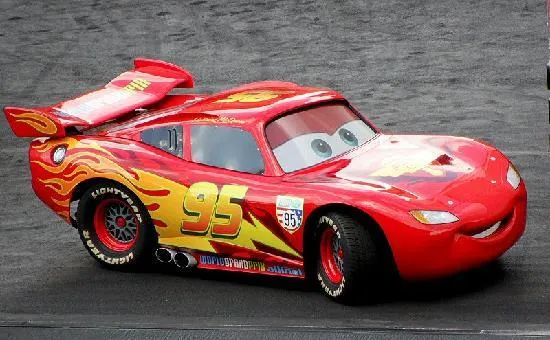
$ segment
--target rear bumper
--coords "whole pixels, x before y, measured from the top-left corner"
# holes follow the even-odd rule
[[[526,223],[526,207],[527,195],[524,183],[522,182],[514,198],[509,204],[505,213],[500,217],[504,221],[498,229],[491,235],[483,238],[475,238],[456,228],[442,231],[435,228],[430,230],[414,228],[402,225],[400,235],[387,235],[390,244],[392,249],[397,269],[402,278],[409,280],[422,280],[447,276],[480,266],[495,260],[515,244],[524,232]],[[496,221],[487,219],[486,225],[490,225]],[[398,228],[391,228],[395,231]]]
[[[59,216],[68,223],[72,223],[70,216],[69,206],[70,198],[72,191],[64,192],[56,177],[51,177],[51,174],[58,175],[56,165],[52,160],[52,150],[58,145],[64,144],[52,139],[34,139],[29,146],[29,157],[31,176],[31,181],[32,187],[37,197],[43,202]],[[51,171],[46,170],[51,169]]]

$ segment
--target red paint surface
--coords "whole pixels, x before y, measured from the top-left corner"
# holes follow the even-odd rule
[[[225,184],[245,185],[249,188],[242,206],[245,219],[251,214],[289,246],[303,256],[304,244],[315,241],[304,238],[306,226],[313,212],[330,204],[342,204],[358,209],[369,215],[379,225],[389,244],[399,273],[406,279],[420,279],[444,276],[478,266],[497,258],[517,241],[524,231],[526,219],[526,189],[523,180],[516,191],[505,181],[509,160],[498,150],[470,139],[450,136],[388,135],[381,134],[366,144],[338,157],[309,168],[286,175],[279,167],[265,138],[264,130],[267,123],[286,112],[310,105],[345,99],[334,90],[307,88],[280,82],[262,82],[245,86],[206,97],[199,95],[172,99],[174,106],[164,103],[161,111],[153,111],[113,126],[98,134],[78,137],[80,146],[108,158],[129,172],[139,169],[187,186],[202,181],[215,183],[219,187]],[[245,174],[191,163],[187,149],[183,160],[139,142],[139,132],[146,128],[168,124],[182,124],[187,132],[188,126],[195,123],[240,126],[250,131],[256,137],[266,165],[265,175]],[[38,197],[68,221],[68,205],[60,205],[58,201],[70,199],[74,187],[63,197],[57,197],[43,181],[58,175],[71,176],[79,163],[71,164],[62,174],[54,175],[32,162],[37,160],[52,166],[51,155],[38,150],[43,140],[35,140],[30,152],[33,187]],[[217,254],[292,266],[303,269],[303,261],[288,257],[266,247],[252,251],[231,244],[231,239],[222,244],[216,244]],[[296,232],[288,233],[277,221],[275,206],[277,194],[304,198],[304,223]],[[443,225],[424,225],[412,217],[409,212],[418,209],[450,211],[459,221]],[[260,90],[279,92],[278,97],[258,102],[219,102],[234,94]],[[499,220],[506,220],[498,232],[484,239],[476,239],[468,235],[486,229]],[[148,195],[167,195],[166,188],[159,187]],[[94,168],[93,158],[78,160]],[[156,222],[157,227],[175,228]],[[139,188],[129,188],[137,193],[144,191]],[[68,149],[68,157],[75,150]]]

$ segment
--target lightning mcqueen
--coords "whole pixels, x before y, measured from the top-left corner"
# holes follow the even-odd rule
[[[14,133],[20,137],[37,137],[30,144],[29,157],[33,188],[37,196],[61,218],[76,227],[88,252],[103,265],[116,268],[134,267],[154,263],[173,263],[180,267],[222,270],[317,279],[324,292],[337,301],[348,302],[370,294],[385,269],[392,268],[404,279],[412,280],[439,277],[463,271],[497,259],[521,237],[526,224],[526,187],[512,163],[496,148],[468,138],[445,136],[383,134],[336,91],[274,81],[252,83],[212,95],[168,93],[176,87],[193,88],[193,78],[187,70],[161,60],[135,59],[133,70],[123,73],[101,89],[49,107],[35,108],[5,107],[4,112]]]

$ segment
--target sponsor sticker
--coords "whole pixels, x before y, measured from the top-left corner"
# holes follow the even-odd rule
[[[266,266],[264,262],[225,257],[221,257],[213,255],[201,255],[199,258],[199,264],[204,265],[211,267],[225,268],[246,270],[260,272],[266,272]]]
[[[217,103],[255,103],[269,100],[274,99],[282,95],[294,93],[294,91],[283,91],[261,90],[250,90],[231,94],[225,98],[214,101]]]
[[[297,230],[301,227],[303,220],[303,207],[304,199],[296,197],[288,196],[277,196],[276,205],[276,212],[278,221],[282,227],[291,233],[295,232]]]
[[[273,265],[267,264],[261,261],[250,260],[212,255],[199,255],[199,263],[202,268],[240,270],[249,272],[278,274],[283,276],[304,277],[303,269],[290,267],[283,265]]]
[[[84,95],[75,99],[70,100],[66,102],[60,107],[54,109],[59,113],[71,116],[76,116],[82,119],[85,119],[87,115],[97,111],[102,110],[109,106],[118,105],[127,105],[129,100],[132,100],[136,94],[143,92],[151,85],[151,82],[140,78],[136,78],[123,87],[119,88],[111,87],[107,87]]]
[[[280,275],[290,276],[303,277],[304,275],[303,271],[301,269],[278,265],[270,265],[272,266],[268,266],[267,271],[271,273],[282,274]]]

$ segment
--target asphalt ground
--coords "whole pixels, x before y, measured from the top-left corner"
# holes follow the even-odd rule
[[[282,1],[262,2],[240,1],[164,1],[32,1],[0,0],[0,105],[38,106],[54,103],[100,86],[128,68],[135,56],[163,59],[187,67],[196,77],[198,92],[212,92],[255,80],[277,79],[340,90],[385,131],[468,136],[485,139],[503,150],[515,162],[527,184],[529,195],[527,231],[521,240],[497,262],[483,268],[442,280],[418,283],[395,283],[380,293],[380,303],[353,307],[337,305],[298,281],[209,273],[190,275],[167,270],[138,273],[124,273],[101,269],[83,248],[75,230],[64,224],[32,194],[26,152],[29,140],[15,138],[2,115],[0,129],[0,339],[40,338],[67,339],[133,338],[320,339],[480,338],[535,336],[550,337],[550,236],[549,191],[550,147],[545,68],[547,49],[544,2],[531,0],[473,1],[438,0],[424,1]]]

